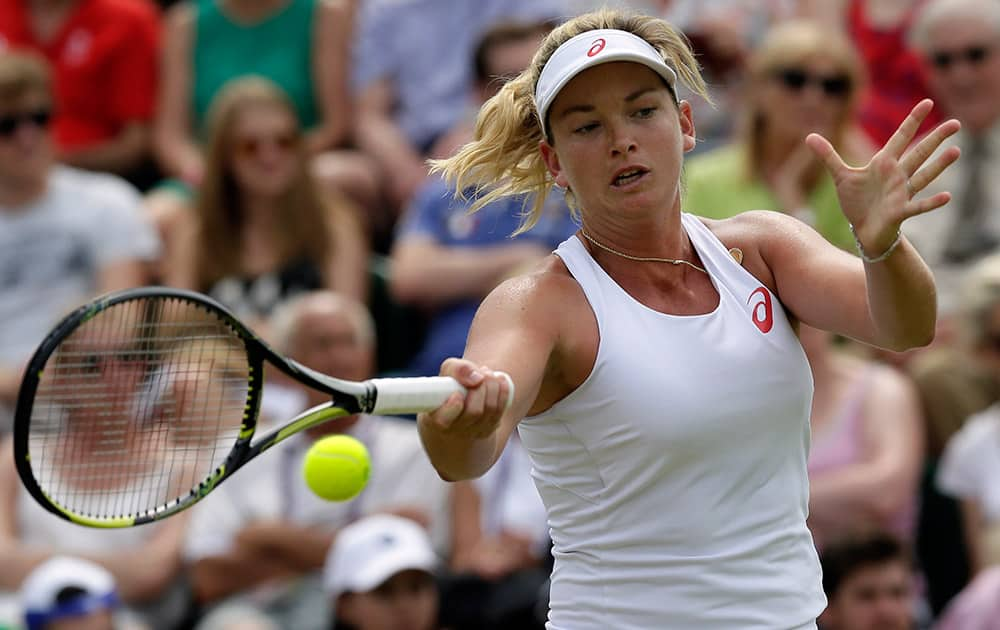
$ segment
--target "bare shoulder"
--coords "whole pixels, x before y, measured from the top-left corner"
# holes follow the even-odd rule
[[[776,292],[776,284],[770,261],[774,259],[775,248],[793,247],[810,228],[801,222],[781,212],[760,210],[741,213],[730,218],[717,220],[704,218],[699,218],[728,249],[739,249],[742,253],[742,264],[745,269],[767,286],[772,292]]]
[[[539,317],[545,322],[554,322],[562,318],[563,311],[583,307],[589,307],[581,287],[572,276],[560,258],[554,254],[549,256],[532,271],[506,280],[497,286],[484,300],[481,310],[497,311],[523,319],[534,321]]]

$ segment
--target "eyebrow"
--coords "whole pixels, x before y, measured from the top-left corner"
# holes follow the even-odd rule
[[[595,106],[591,104],[582,104],[569,107],[561,111],[557,114],[557,118],[562,119],[573,113],[587,113],[596,110]],[[624,97],[624,102],[631,103],[647,93],[660,89],[660,86],[647,86],[638,89]]]

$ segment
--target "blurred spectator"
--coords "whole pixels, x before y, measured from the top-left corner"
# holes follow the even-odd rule
[[[166,245],[161,278],[169,285],[201,291],[211,295],[256,326],[261,324],[278,303],[299,292],[327,287],[363,301],[367,288],[368,243],[355,217],[343,208],[341,200],[320,192],[309,169],[305,141],[290,103],[278,86],[260,77],[247,77],[231,82],[219,94],[209,116],[206,171],[194,208],[180,205],[157,217]]]
[[[234,611],[251,611],[282,627],[302,630],[328,628],[328,603],[319,575],[325,555],[338,530],[365,515],[388,512],[409,516],[429,527],[436,547],[445,554],[450,550],[450,487],[440,480],[424,454],[413,422],[363,414],[332,420],[292,437],[275,451],[248,464],[251,469],[229,480],[194,509],[185,550],[196,598],[209,612],[204,622],[206,628],[229,628],[218,618],[235,616]],[[278,350],[312,368],[335,377],[358,381],[370,377],[374,358],[374,327],[364,306],[341,295],[323,291],[297,296],[275,313],[272,328]],[[333,433],[349,433],[366,444],[371,456],[371,477],[358,498],[334,504],[312,494],[301,477],[302,458],[314,440]],[[264,393],[264,409],[268,417],[285,421],[303,410],[329,400],[326,394],[297,385],[273,386]]]
[[[935,630],[1000,630],[1000,567],[994,567],[983,571],[949,605],[936,624]]]
[[[910,46],[909,38],[914,20],[925,0],[802,0],[806,12],[823,23],[828,24],[842,23],[861,55],[868,80],[860,96],[858,118],[861,127],[876,146],[884,145],[916,103],[930,95],[924,65],[920,57]],[[936,108],[922,123],[921,132],[928,131],[942,121],[940,110]]]
[[[823,549],[829,541],[841,539],[858,530],[876,529],[891,532],[909,545],[913,542],[916,511],[917,485],[923,460],[923,429],[918,397],[912,384],[893,368],[855,356],[833,346],[834,338],[830,333],[802,325],[799,334],[812,370],[814,386],[811,420],[812,437],[808,465],[810,484],[809,524],[818,548]]]
[[[912,579],[912,564],[905,547],[893,537],[878,532],[837,542],[827,547],[821,556],[824,590],[828,599],[828,607],[818,619],[820,630],[910,630],[915,628],[914,601],[914,587]]]
[[[147,277],[145,262],[159,252],[155,231],[142,220],[139,195],[128,183],[112,175],[86,172],[55,164],[55,150],[50,127],[53,104],[49,71],[43,59],[24,54],[0,53],[0,322],[0,434],[10,429],[11,412],[17,393],[22,368],[38,344],[61,316],[97,293],[143,284]]]
[[[961,120],[962,130],[947,140],[938,150],[943,151],[957,144],[962,150],[961,158],[920,195],[926,197],[942,190],[952,192],[952,199],[942,211],[916,217],[906,223],[905,232],[935,273],[941,313],[946,315],[954,309],[958,276],[980,257],[995,250],[1000,242],[1000,179],[994,175],[1000,171],[1000,2],[979,0],[928,0],[913,27],[913,41],[927,63],[930,87],[945,115]]]
[[[1000,349],[994,340],[1000,328],[1000,253],[986,256],[967,271],[959,290],[952,290],[958,295],[952,316],[955,332],[953,342],[917,356],[908,366],[920,393],[926,421],[927,445],[927,467],[922,483],[920,521],[917,554],[927,576],[929,600],[933,610],[939,612],[967,583],[973,571],[972,560],[981,561],[978,544],[966,550],[966,536],[981,529],[964,517],[958,499],[976,500],[975,492],[991,492],[988,480],[975,478],[983,462],[975,457],[968,463],[959,460],[962,450],[989,448],[987,443],[973,445],[967,436],[960,445],[952,440],[970,417],[978,417],[1000,399]],[[945,474],[940,457],[948,444],[951,472]],[[944,473],[954,485],[941,490],[935,480]]]
[[[53,67],[52,129],[59,161],[77,167],[120,174],[147,182],[150,159],[150,127],[155,104],[158,73],[157,62],[160,33],[159,9],[150,0],[68,0],[57,2],[42,2],[31,0],[6,0],[0,4],[0,48],[26,48],[42,53]]]
[[[225,83],[246,75],[260,75],[276,83],[288,95],[300,124],[306,130],[303,146],[309,156],[321,156],[314,166],[323,185],[347,193],[366,210],[375,204],[379,193],[372,165],[357,152],[346,150],[351,142],[351,107],[348,78],[355,0],[187,0],[170,9],[166,23],[162,83],[154,137],[157,155],[166,173],[187,185],[164,188],[156,192],[161,203],[170,203],[170,193],[184,197],[201,184],[206,168],[200,146],[205,138],[210,106]]]
[[[808,223],[835,245],[854,252],[854,241],[840,207],[833,181],[803,140],[811,132],[821,133],[830,140],[847,161],[867,159],[870,149],[855,129],[855,107],[862,77],[860,62],[850,42],[827,27],[811,21],[792,21],[775,26],[751,55],[742,103],[740,141],[689,159],[685,171],[686,190],[684,209],[709,218],[726,218],[747,210],[766,209],[790,213]]]
[[[24,581],[21,587],[20,596],[26,630],[142,630],[148,627],[135,620],[124,617],[119,610],[119,599],[114,577],[100,565],[72,557],[53,557],[36,568]]]
[[[437,375],[441,362],[447,357],[461,355],[469,328],[481,299],[502,280],[518,270],[540,261],[577,229],[562,196],[551,196],[542,219],[528,232],[510,238],[519,226],[525,199],[510,198],[488,205],[473,215],[468,212],[474,200],[461,198],[438,176],[427,180],[418,191],[400,224],[391,254],[393,264],[389,287],[399,302],[428,308],[430,315],[423,346],[412,360],[408,372],[420,375]],[[486,31],[475,53],[476,87],[469,101],[477,107],[498,91],[504,80],[521,72],[530,61],[548,27],[538,23],[502,23]],[[446,135],[456,148],[471,138],[471,128],[460,124],[456,130]]]
[[[1000,477],[1000,407],[995,404],[987,409],[971,416],[960,430],[951,437],[941,458],[938,470],[938,486],[943,492],[960,500],[971,570],[974,574],[986,566],[1000,564],[1000,485],[997,481]],[[979,357],[996,383],[1000,380],[1000,309],[995,304],[984,317]],[[1000,262],[996,256],[990,256],[991,262]]]
[[[424,157],[442,157],[447,149],[436,145],[442,136],[461,121],[468,108],[467,98],[473,83],[473,50],[487,26],[503,20],[552,20],[566,16],[563,0],[479,0],[475,2],[455,2],[451,0],[365,0],[361,6],[354,52],[353,79],[357,117],[357,136],[359,147],[375,159],[381,170],[381,177],[395,211],[402,210],[422,184],[427,173]]]
[[[180,549],[187,517],[181,514],[163,522],[132,528],[107,530],[86,528],[54,516],[35,501],[22,486],[16,471],[12,443],[9,438],[0,443],[0,568],[0,608],[17,601],[17,590],[32,571],[54,556],[70,554],[100,564],[112,574],[119,587],[119,594],[124,604],[153,629],[162,630],[173,628],[186,614],[189,600],[186,584],[181,574]]]
[[[454,489],[455,519],[455,547],[451,562],[452,577],[444,581],[443,624],[455,630],[503,630],[509,628],[528,630],[543,628],[548,607],[548,580],[551,569],[550,541],[546,510],[531,477],[531,463],[516,431],[511,437],[496,464],[483,476],[473,481],[456,483]]]
[[[425,531],[416,523],[408,519],[392,515],[374,515],[359,520],[341,530],[326,559],[323,582],[335,610],[334,630],[394,630],[400,628],[411,630],[433,630],[438,627],[439,598],[434,578],[438,562]]]

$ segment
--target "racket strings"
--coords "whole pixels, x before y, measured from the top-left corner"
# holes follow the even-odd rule
[[[97,518],[141,515],[170,506],[189,495],[223,463],[239,435],[243,423],[250,379],[245,345],[229,325],[218,316],[180,298],[147,298],[121,302],[98,312],[67,337],[49,359],[41,376],[30,423],[29,444],[33,474],[44,492],[57,504],[70,512]]]

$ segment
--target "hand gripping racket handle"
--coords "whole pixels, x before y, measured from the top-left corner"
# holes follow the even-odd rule
[[[452,377],[435,377],[391,378],[376,378],[369,381],[376,389],[377,393],[372,412],[376,414],[407,414],[434,410],[446,401],[449,396],[456,392],[464,394],[467,390]],[[514,392],[513,382],[506,373],[502,373],[508,384],[507,408],[512,403]]]

